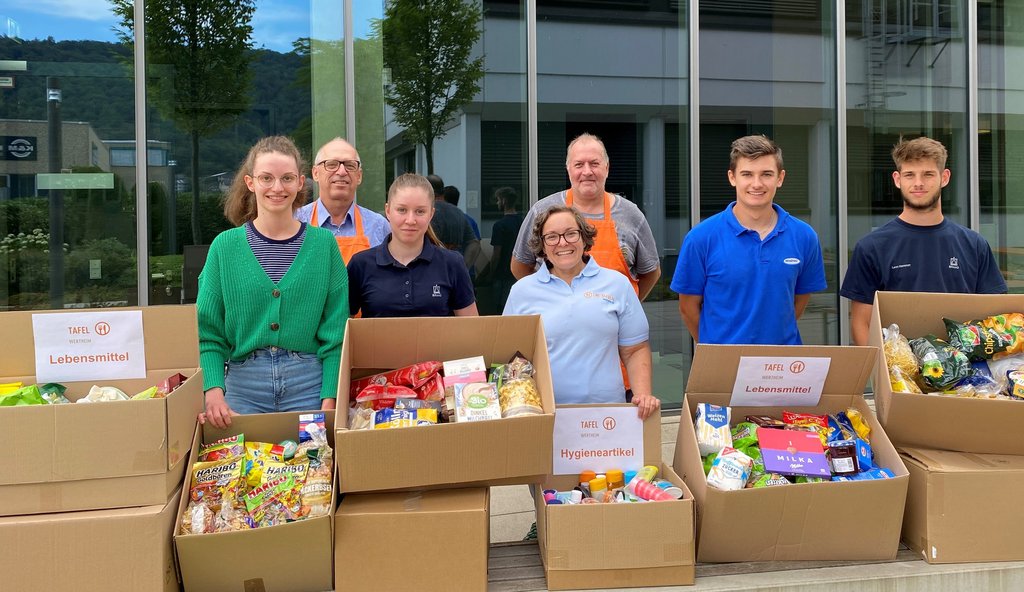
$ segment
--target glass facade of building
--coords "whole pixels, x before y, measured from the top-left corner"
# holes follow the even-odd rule
[[[194,302],[197,276],[211,238],[227,227],[218,200],[250,145],[264,134],[289,134],[311,160],[318,146],[338,135],[355,143],[364,165],[359,203],[380,211],[390,179],[405,171],[434,172],[461,191],[460,207],[478,221],[485,246],[499,217],[494,191],[508,186],[520,196],[519,210],[569,184],[564,168],[566,144],[582,131],[605,140],[611,161],[608,188],[637,203],[650,223],[661,255],[662,278],[644,304],[650,322],[656,391],[669,404],[680,400],[693,349],[668,286],[682,239],[693,225],[723,209],[735,195],[726,178],[729,144],[737,136],[763,132],[782,145],[787,175],[776,202],[817,230],[824,253],[828,288],[814,295],[799,326],[806,344],[849,343],[848,306],[837,294],[850,252],[858,239],[898,214],[901,198],[891,181],[890,147],[902,136],[930,135],[948,147],[953,180],[943,193],[943,212],[954,221],[977,229],[990,241],[1012,292],[1024,290],[1024,239],[1014,238],[1012,222],[1024,209],[1015,145],[1024,141],[1024,74],[1012,65],[1024,54],[1024,8],[1008,0],[793,0],[743,3],[723,0],[430,0],[443,7],[427,25],[395,9],[410,0],[206,1],[57,0],[43,3],[13,1],[0,9],[0,279],[0,310]],[[409,88],[434,88],[420,102],[442,108],[462,83],[479,87],[432,128],[432,151],[419,142],[413,109],[391,100]],[[465,57],[410,71],[400,57],[432,55],[415,44],[434,38]],[[481,313],[497,314],[506,285],[484,281],[477,287]]]

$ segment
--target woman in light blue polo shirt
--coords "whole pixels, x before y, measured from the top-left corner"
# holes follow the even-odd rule
[[[477,316],[474,290],[462,255],[444,248],[433,233],[430,222],[434,214],[434,195],[431,185],[424,176],[403,173],[389,187],[385,213],[391,228],[391,233],[382,244],[354,255],[348,264],[350,312],[353,316],[359,313],[364,317],[461,316]]]
[[[624,401],[625,389],[619,363],[625,365],[633,393],[632,403],[638,406],[638,414],[643,420],[660,407],[660,401],[651,392],[651,352],[649,344],[649,325],[639,300],[628,280],[618,272],[600,267],[588,254],[597,232],[574,207],[556,206],[537,216],[528,246],[544,264],[534,273],[518,281],[511,289],[503,315],[540,314],[547,339],[556,404],[620,403]]]

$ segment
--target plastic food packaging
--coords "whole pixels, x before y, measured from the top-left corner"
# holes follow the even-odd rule
[[[922,382],[932,391],[941,391],[951,387],[971,374],[972,368],[967,356],[954,347],[932,335],[916,339],[910,341],[911,348],[921,363]]]
[[[707,482],[709,486],[722,490],[737,490],[745,488],[753,463],[752,459],[742,452],[731,448],[725,448],[717,457],[711,467],[707,477]]]
[[[454,384],[454,392],[456,408],[456,421],[460,422],[499,419],[503,416],[499,402],[499,397],[494,385],[486,382],[475,382],[471,383]]]
[[[0,406],[44,405],[48,403],[41,394],[37,385],[30,385],[6,394],[0,395]]]
[[[442,369],[442,361],[426,361],[383,373],[377,374],[352,381],[350,387],[350,398],[354,400],[362,390],[371,385],[376,385],[380,386],[389,385],[405,386],[414,389],[425,383]]]
[[[66,404],[71,402],[65,397],[66,388],[64,385],[57,383],[47,383],[39,387],[40,394],[47,403],[54,404]]]
[[[76,402],[79,403],[107,402],[118,401],[125,401],[129,400],[129,396],[116,387],[108,386],[102,386],[93,385],[87,395]]]
[[[534,377],[535,371],[531,362],[518,351],[507,364],[492,369],[491,376],[497,379],[500,409],[502,417],[512,417],[522,415],[539,415],[544,413],[541,397]]]
[[[645,480],[638,480],[633,487],[633,491],[636,496],[647,501],[670,501],[677,498],[667,491]]]
[[[731,408],[701,402],[697,406],[697,416],[695,422],[695,427],[699,451],[702,456],[715,452],[719,452],[725,448],[732,447],[732,440],[730,428]]]
[[[783,421],[788,426],[794,426],[798,428],[807,428],[817,432],[823,446],[827,446],[829,433],[827,416],[802,413],[796,413],[788,411],[783,411]]]
[[[885,332],[883,343],[883,351],[894,392],[916,392],[913,390],[901,390],[905,388],[912,389],[917,385],[909,386],[920,379],[920,363],[910,346],[909,342],[905,336],[901,334],[898,324],[891,324]],[[908,381],[906,384],[895,385],[898,380]]]
[[[245,445],[244,434],[237,435],[219,440],[201,447],[198,458],[198,462],[206,462],[220,460],[245,455]]]
[[[234,511],[240,509],[242,502],[244,461],[241,456],[209,462],[197,462],[192,468],[189,495],[189,508],[185,511],[181,532],[187,534],[198,534],[235,529],[241,526],[240,516]]]
[[[981,361],[1006,356],[1024,351],[1024,313],[1006,313],[961,323],[947,318],[942,319],[946,327],[950,345],[963,353],[972,361]]]

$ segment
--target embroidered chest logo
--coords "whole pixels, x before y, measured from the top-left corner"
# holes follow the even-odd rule
[[[960,269],[957,257],[951,257],[949,261],[949,269]]]
[[[586,299],[594,298],[599,298],[604,300],[608,302],[614,303],[616,301],[612,295],[608,294],[590,291],[585,291],[583,295]]]
[[[439,298],[443,297],[442,296],[440,287],[438,284],[434,284],[432,288],[432,297]]]
[[[788,265],[796,265],[800,264],[800,259],[791,257],[783,260],[783,264],[784,263]]]

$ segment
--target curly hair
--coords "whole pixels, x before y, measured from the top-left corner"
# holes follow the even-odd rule
[[[300,176],[306,165],[300,152],[291,139],[284,136],[268,136],[257,141],[242,162],[223,200],[223,209],[225,217],[234,225],[239,226],[256,218],[257,212],[255,194],[249,190],[244,177],[253,175],[256,157],[266,153],[278,153],[294,158]],[[293,211],[305,204],[308,198],[309,184],[303,184],[292,203]]]
[[[573,216],[580,230],[584,253],[588,253],[594,245],[597,231],[583,216],[578,210],[572,207],[562,205],[553,207],[542,212],[536,217],[528,243],[528,247],[535,258],[544,260],[550,270],[551,264],[545,258],[543,236],[543,227],[551,216],[560,213],[568,213]]]

